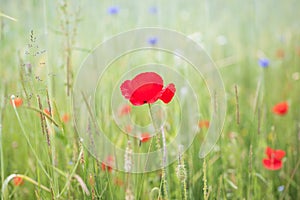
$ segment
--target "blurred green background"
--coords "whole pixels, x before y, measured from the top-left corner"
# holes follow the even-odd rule
[[[136,28],[147,27],[159,27],[172,29],[187,35],[204,47],[207,53],[216,64],[223,79],[227,95],[227,115],[222,135],[215,148],[205,159],[198,159],[198,150],[207,130],[201,130],[190,149],[183,156],[186,172],[186,187],[176,176],[177,162],[167,167],[167,176],[169,199],[182,199],[186,189],[188,199],[300,199],[300,175],[299,171],[300,139],[300,14],[300,1],[295,0],[285,1],[266,0],[262,1],[249,0],[245,1],[236,0],[188,1],[179,0],[169,1],[117,1],[98,1],[94,0],[82,1],[39,1],[35,0],[17,1],[0,0],[0,59],[1,139],[1,185],[4,189],[0,197],[7,199],[118,199],[129,198],[131,193],[135,199],[157,199],[165,197],[163,191],[158,195],[161,179],[159,172],[155,172],[131,176],[122,172],[115,171],[111,173],[101,170],[101,165],[83,147],[71,121],[63,124],[60,119],[63,113],[71,113],[71,99],[66,89],[71,87],[82,62],[93,48],[102,42],[119,33]],[[50,127],[55,134],[50,138],[54,145],[49,149],[45,135],[41,134],[39,113],[24,107],[29,105],[38,110],[37,95],[40,95],[43,107],[47,107],[47,89],[54,109],[53,119],[59,123],[58,127],[50,123]],[[262,160],[265,156],[266,146],[287,151],[280,171],[269,171],[263,167]],[[11,183],[4,185],[5,178],[14,173],[23,174],[50,188],[53,192],[48,192],[27,181],[18,187]],[[284,116],[277,116],[272,113],[272,108],[277,102],[288,101],[290,111]],[[12,94],[24,98],[23,106],[15,112],[9,101]],[[268,67],[260,67],[259,60],[265,58],[269,61]],[[209,103],[207,96],[202,104]],[[237,124],[237,112],[241,122]],[[31,70],[31,76],[24,75]],[[235,85],[239,91],[236,95]],[[237,95],[239,110],[237,110]],[[114,126],[111,131],[117,131]],[[40,164],[36,156],[40,158]]]

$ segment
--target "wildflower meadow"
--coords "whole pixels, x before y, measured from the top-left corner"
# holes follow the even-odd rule
[[[165,1],[73,0],[34,0],[18,1],[0,0],[0,177],[1,199],[54,199],[94,200],[99,199],[153,200],[158,199],[218,199],[266,199],[295,200],[300,198],[300,2],[296,0],[285,1],[229,0],[195,1],[183,0]]]

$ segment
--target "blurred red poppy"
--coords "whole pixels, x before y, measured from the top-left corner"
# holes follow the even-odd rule
[[[17,176],[13,178],[13,183],[15,186],[19,186],[24,184],[24,182],[22,178],[18,176]]]
[[[125,128],[125,132],[127,133],[131,133],[133,129],[132,125],[126,125]]]
[[[48,108],[45,108],[44,111],[44,113],[50,116],[51,116],[51,114]]]
[[[263,164],[266,169],[273,170],[280,170],[278,169],[282,168],[282,159],[285,155],[285,151],[278,149],[280,150],[276,150],[269,147],[267,147],[265,152],[267,156],[267,158],[263,159]]]
[[[163,88],[163,80],[157,73],[151,72],[147,72],[139,74],[131,80],[127,80],[121,84],[120,88],[123,96],[130,101],[133,105],[137,106],[142,105],[147,103],[149,104],[154,103],[159,99],[163,101],[165,103],[169,103],[172,99],[175,93],[176,89],[174,84],[172,83]]]
[[[22,98],[18,97],[14,97],[16,98],[12,98],[10,101],[11,105],[15,104],[16,107],[20,107],[23,103],[23,102]]]
[[[70,116],[66,113],[64,114],[63,114],[61,118],[62,122],[66,123],[69,122],[70,118]]]
[[[151,139],[151,135],[149,133],[145,132],[146,133],[142,133],[141,136],[140,141],[143,143],[149,141]]]
[[[112,172],[113,168],[114,161],[114,157],[110,155],[106,157],[105,161],[101,163],[101,167],[103,171],[107,170],[108,172]]]
[[[130,105],[126,104],[122,106],[121,107],[119,111],[119,116],[122,117],[122,116],[130,114],[132,109]]]
[[[287,102],[281,102],[277,104],[273,107],[273,113],[274,113],[278,115],[285,115],[288,111],[289,106]]]
[[[283,59],[285,57],[285,53],[283,49],[278,49],[276,52],[276,56],[281,59]]]
[[[124,184],[123,180],[119,178],[115,178],[114,180],[114,184],[117,186],[121,186],[120,187],[124,185]]]
[[[209,128],[209,124],[210,124],[208,120],[200,120],[198,124],[198,127],[201,128]]]

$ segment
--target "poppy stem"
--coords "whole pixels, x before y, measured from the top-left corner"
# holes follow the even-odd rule
[[[150,142],[150,143],[148,148],[146,162],[145,160],[144,171],[148,170],[147,169],[147,165],[149,160],[149,154],[152,147],[153,141],[152,136]],[[152,113],[151,106],[149,103],[148,106],[150,114],[151,121],[153,122],[153,118]],[[142,192],[143,188],[143,184],[141,184],[138,194],[138,196],[140,196]],[[142,176],[142,180],[144,180],[144,177],[145,173],[143,173]],[[159,193],[159,198],[161,194],[160,195],[160,190]],[[140,139],[140,143],[141,145],[141,141]]]
[[[1,166],[0,164],[1,172],[1,181],[3,184],[4,180],[4,158],[2,137],[2,129],[3,119],[3,115],[5,107],[5,100],[4,96],[6,90],[6,86],[4,90],[2,94],[1,92],[1,99],[2,97],[0,104],[0,158]]]
[[[148,104],[149,108],[149,109],[151,120],[153,124],[155,131],[157,130],[161,133],[163,146],[163,150],[162,148],[163,153],[161,161],[161,177],[162,179],[160,187],[162,187],[164,193],[165,199],[168,199],[167,183],[166,176],[166,171],[165,169],[167,157],[166,142],[165,134],[164,133],[164,129],[162,125],[160,128],[157,128],[154,120],[153,113],[151,108],[151,104]],[[156,134],[156,144],[157,150],[161,150],[160,134]]]
[[[239,126],[240,122],[240,118],[239,107],[239,103],[238,88],[236,84],[235,87],[235,93],[236,107],[236,122]]]

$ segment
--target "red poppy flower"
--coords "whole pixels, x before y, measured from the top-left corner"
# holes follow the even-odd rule
[[[114,179],[114,183],[116,186],[120,186],[120,187],[124,185],[124,183],[122,179],[116,178]]]
[[[67,123],[70,119],[70,117],[67,113],[63,115],[62,116],[61,120],[65,123]]]
[[[131,133],[133,129],[134,128],[130,125],[126,125],[125,128],[125,132],[127,133]]]
[[[19,186],[24,184],[24,182],[22,178],[18,176],[15,176],[13,179],[13,183],[15,186]]]
[[[201,128],[209,128],[209,124],[210,124],[208,120],[201,120],[200,122],[199,120],[198,127]]]
[[[276,104],[273,108],[273,112],[278,115],[285,115],[288,111],[289,106],[287,102],[283,102]]]
[[[142,133],[141,136],[140,141],[143,143],[149,141],[151,139],[151,135],[149,133],[145,132],[146,133]]]
[[[267,147],[266,150],[266,155],[270,158],[274,157],[275,158],[279,160],[281,160],[285,155],[285,151],[278,149],[280,150],[276,150],[269,147]]]
[[[104,162],[101,163],[101,167],[103,171],[107,170],[108,172],[112,172],[113,168],[112,167],[114,163],[114,157],[112,156],[107,156],[107,157]]]
[[[150,104],[155,102],[159,99],[163,101],[165,103],[169,103],[172,99],[175,93],[176,89],[174,84],[172,83],[163,88],[163,80],[157,73],[151,72],[147,72],[139,74],[131,80],[127,80],[123,82],[120,88],[123,96],[130,101],[133,105],[137,106],[142,105],[147,103]]]
[[[45,108],[44,111],[44,113],[50,116],[51,116],[51,114],[48,108]]]
[[[276,150],[269,147],[267,147],[265,152],[268,158],[263,159],[263,164],[266,169],[273,170],[279,170],[282,166],[282,159],[285,155],[285,151],[281,150]]]
[[[12,106],[14,104],[16,107],[20,107],[23,103],[23,102],[22,98],[18,97],[13,97],[15,98],[11,98],[10,102]]]
[[[276,56],[281,59],[284,58],[285,54],[284,50],[282,49],[278,49],[276,52]]]
[[[131,113],[132,108],[131,107],[131,106],[127,104],[125,105],[124,105],[120,108],[119,113],[120,118],[121,117],[125,115],[129,115],[127,114]]]
[[[266,169],[271,170],[278,170],[282,168],[282,162],[281,160],[273,159],[263,159],[263,164]]]

